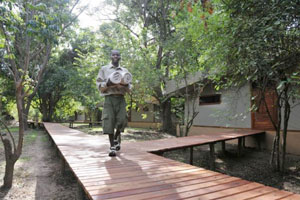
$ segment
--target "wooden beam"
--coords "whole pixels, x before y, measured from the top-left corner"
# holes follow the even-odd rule
[[[210,143],[209,145],[210,149],[210,163],[211,169],[213,169],[214,171],[215,167],[215,152],[214,143]]]
[[[193,147],[190,147],[190,164],[193,165]]]
[[[258,149],[261,150],[261,141],[260,143],[261,139],[261,136],[259,135],[255,135],[255,140],[257,144]]]
[[[242,146],[243,140],[244,137],[240,137],[239,139],[238,137],[238,157],[240,157],[242,153],[243,145]]]
[[[225,141],[223,141],[221,142],[222,146],[222,153],[225,154],[226,152],[226,145]]]

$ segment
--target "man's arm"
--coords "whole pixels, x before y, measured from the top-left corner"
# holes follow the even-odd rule
[[[118,84],[119,85],[115,85],[117,89],[124,90],[128,93],[132,92],[131,91],[131,86],[129,83],[128,85]]]
[[[96,81],[96,84],[98,89],[101,93],[105,93],[108,89],[106,82],[106,80],[103,68],[102,67],[99,71]]]

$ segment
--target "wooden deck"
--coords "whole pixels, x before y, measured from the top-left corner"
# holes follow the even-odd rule
[[[258,134],[262,134],[262,132],[248,131],[236,132],[179,138],[154,141],[127,143],[122,143],[122,148],[116,157],[108,157],[108,137],[99,137],[99,139],[76,130],[65,127],[59,124],[44,123],[45,128],[52,139],[63,159],[73,172],[89,199],[116,199],[120,200],[157,199],[167,199],[171,200],[180,199],[195,199],[202,200],[213,199],[240,200],[244,199],[273,200],[278,199],[293,200],[300,199],[299,195],[269,187],[257,183],[244,180],[172,160],[150,153],[148,152],[161,152],[174,149],[197,146],[204,144],[212,144],[232,139],[236,139]]]

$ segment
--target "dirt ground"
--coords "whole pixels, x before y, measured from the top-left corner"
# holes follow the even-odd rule
[[[67,172],[64,176],[61,175],[60,170],[60,159],[56,154],[55,149],[51,145],[46,134],[44,131],[30,130],[25,134],[23,151],[21,157],[17,162],[15,166],[13,186],[9,191],[0,192],[0,199],[9,200],[55,200],[53,199],[65,200],[76,199],[77,185],[75,178],[71,175],[73,174]],[[3,148],[2,143],[0,146],[0,186],[3,182],[5,163]]]
[[[75,199],[78,191],[77,183],[71,172],[67,171],[63,176],[60,171],[61,161],[57,155],[54,148],[50,143],[47,136],[43,131],[29,130],[26,134],[23,151],[21,158],[17,161],[14,174],[14,180],[13,187],[8,191],[4,192],[0,192],[0,199],[9,200],[64,200]],[[216,171],[249,180],[258,182],[270,186],[300,194],[300,156],[287,155],[287,174],[283,176],[273,171],[268,164],[270,153],[266,151],[261,151],[254,149],[246,148],[243,152],[242,156],[238,157],[236,153],[236,146],[232,145],[227,145],[227,154],[216,153]],[[123,135],[122,140],[133,141],[150,140],[163,138],[174,137],[167,134],[153,131],[136,129],[129,129]],[[194,165],[210,169],[209,162],[209,152],[206,146],[194,148]],[[177,150],[164,153],[165,157],[188,163],[189,161],[189,150]],[[2,144],[0,144],[0,185],[2,185],[5,165],[4,152]],[[89,129],[85,127],[82,130],[96,137],[102,137],[100,129]]]

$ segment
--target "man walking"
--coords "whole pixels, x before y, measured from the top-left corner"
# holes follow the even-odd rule
[[[116,156],[116,151],[120,151],[121,136],[121,132],[123,132],[125,127],[127,123],[126,104],[124,96],[127,92],[128,94],[131,90],[131,81],[126,83],[122,82],[118,83],[114,83],[117,82],[111,79],[125,73],[130,73],[127,69],[120,66],[119,63],[121,59],[120,51],[116,50],[111,50],[111,63],[102,67],[99,71],[97,78],[96,83],[101,95],[105,97],[104,106],[102,115],[103,129],[103,134],[108,134],[110,143],[110,147],[109,156]]]

